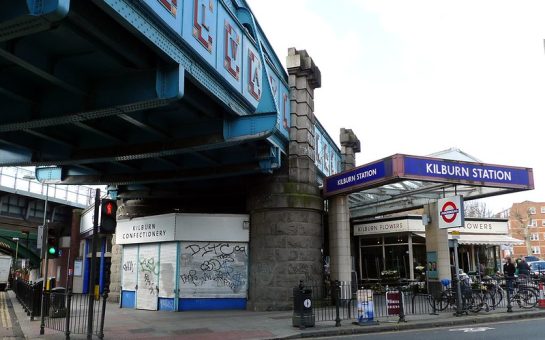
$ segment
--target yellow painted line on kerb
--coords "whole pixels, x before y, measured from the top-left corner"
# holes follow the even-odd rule
[[[7,308],[7,305],[5,301],[6,297],[6,293],[4,292],[0,292],[0,319],[4,328],[10,328],[12,327],[11,320],[9,316],[9,312]]]

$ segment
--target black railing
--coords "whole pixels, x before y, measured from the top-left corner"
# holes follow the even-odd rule
[[[72,293],[71,290],[66,291],[64,288],[56,288],[44,291],[45,297],[44,319],[45,327],[65,333],[67,340],[71,334],[87,334],[87,328],[89,317],[89,294]],[[43,281],[39,281],[34,283],[20,279],[15,279],[13,285],[13,290],[18,300],[32,320],[36,317],[41,316],[42,290]],[[93,333],[102,339],[104,335],[104,320],[106,304],[108,293],[106,292],[101,296],[96,295],[93,307]]]
[[[329,284],[304,284],[304,289],[309,290],[312,302],[312,313],[316,321],[335,321],[338,326],[342,320],[356,320],[362,317],[366,319],[391,317],[403,322],[406,315],[436,314],[442,312],[452,312],[457,310],[456,295],[456,286],[449,282],[437,283],[437,289],[431,294],[424,282],[415,282],[399,279],[397,283],[393,282],[389,285],[371,284],[355,284],[348,282],[333,282]],[[474,298],[472,307],[469,311],[474,312],[508,308],[507,283],[503,277],[486,277],[481,280],[474,280],[472,286],[464,288],[462,296],[468,294]],[[518,290],[531,289],[539,297],[540,278],[518,278],[512,282],[514,295]],[[527,309],[529,301],[521,301],[526,303],[526,308],[524,303],[517,303]],[[373,315],[361,315],[369,312]],[[543,275],[540,280],[545,280]],[[524,297],[530,296],[525,293]],[[402,298],[403,304],[399,303]]]
[[[45,301],[46,305],[46,311],[45,327],[59,331],[64,332],[68,339],[70,334],[87,334],[89,315],[89,294],[71,293],[73,292],[61,290],[46,291]],[[106,309],[106,301],[108,294],[105,293],[101,296],[96,296],[93,306],[93,333],[98,335],[101,340],[103,338],[105,307]]]
[[[15,293],[16,297],[23,307],[25,311],[32,321],[36,317],[41,315],[41,305],[42,281],[34,282],[35,283],[17,278],[13,282],[12,288]]]

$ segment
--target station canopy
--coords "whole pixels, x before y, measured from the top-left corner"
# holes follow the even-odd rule
[[[352,220],[361,219],[417,209],[444,197],[462,195],[466,201],[521,191],[534,189],[533,172],[532,168],[486,164],[458,149],[452,148],[424,157],[398,154],[348,170],[326,178],[322,192],[326,198],[341,194],[349,195],[348,201]]]

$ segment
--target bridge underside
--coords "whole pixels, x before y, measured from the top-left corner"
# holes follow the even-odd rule
[[[0,101],[2,108],[0,122],[0,166],[63,166],[63,184],[108,184],[127,185],[133,183],[146,184],[135,189],[158,192],[181,193],[189,189],[218,186],[230,190],[238,190],[236,176],[250,174],[269,173],[280,166],[280,151],[263,127],[276,122],[276,113],[256,115],[251,123],[244,118],[250,111],[246,102],[235,94],[221,101],[207,93],[205,84],[212,78],[204,71],[202,79],[195,79],[195,72],[190,72],[107,14],[97,1],[71,1],[68,13],[35,15],[29,14],[26,5],[15,6],[10,2],[0,3]],[[253,134],[240,134],[240,126],[253,124]]]

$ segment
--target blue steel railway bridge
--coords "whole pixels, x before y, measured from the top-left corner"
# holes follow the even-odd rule
[[[323,245],[323,201],[319,186],[324,178],[341,170],[341,151],[314,115],[314,89],[321,87],[321,72],[305,50],[287,50],[287,71],[283,66],[245,0],[72,0],[0,1],[0,167],[36,167],[37,180],[58,185],[107,185],[109,196],[118,200],[118,220],[171,213],[236,214],[248,215],[252,223],[243,232],[251,235],[249,261],[254,269],[245,280],[251,295],[266,302],[259,308],[266,309],[275,304],[289,305],[291,286],[303,277],[318,281],[322,274],[320,263]],[[286,228],[300,234],[301,241],[290,243],[288,257]],[[112,258],[112,274],[122,267]],[[266,257],[257,251],[265,245],[270,248]],[[268,224],[271,220],[279,225],[273,231]]]

